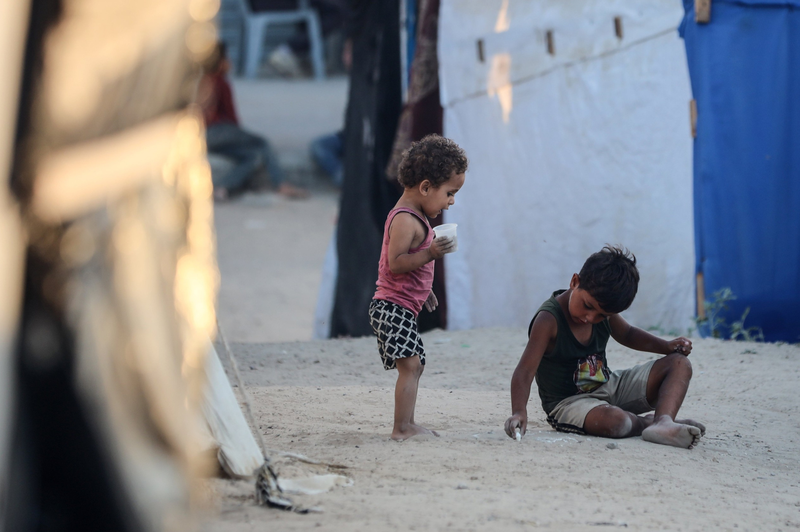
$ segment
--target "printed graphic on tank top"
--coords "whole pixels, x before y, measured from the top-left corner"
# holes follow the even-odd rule
[[[579,360],[573,377],[575,385],[580,393],[585,393],[592,392],[604,383],[608,382],[610,373],[607,367],[605,366],[603,353],[595,353]]]

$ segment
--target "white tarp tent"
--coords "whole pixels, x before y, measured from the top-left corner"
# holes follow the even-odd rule
[[[217,458],[222,469],[230,476],[236,478],[252,477],[263,464],[265,459],[249,427],[213,345],[209,341],[209,349],[205,367],[208,381],[201,406],[203,415],[207,424],[206,443],[205,448],[216,449]]]
[[[445,258],[449,326],[454,329],[527,324],[538,307],[555,289],[567,287],[571,274],[578,271],[587,257],[607,243],[625,245],[637,255],[641,278],[639,296],[624,316],[636,326],[686,333],[694,312],[694,266],[690,86],[684,49],[676,28],[684,15],[680,1],[670,0],[443,0],[440,13],[439,44],[441,99],[445,115],[444,134],[462,145],[471,160],[467,181],[445,219],[459,224],[459,251]]]

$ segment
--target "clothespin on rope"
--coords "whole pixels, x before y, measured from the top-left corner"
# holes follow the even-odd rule
[[[711,14],[711,0],[695,0],[694,8],[695,10],[695,19],[696,23],[701,24],[706,24],[710,22]]]

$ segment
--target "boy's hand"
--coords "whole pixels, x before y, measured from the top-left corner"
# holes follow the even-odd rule
[[[424,304],[425,308],[430,312],[432,312],[437,308],[438,304],[438,300],[433,291],[431,290]]]
[[[670,353],[675,352],[688,356],[692,350],[692,342],[688,339],[684,337],[680,337],[673,340],[668,343],[669,347]]]
[[[515,430],[518,426],[522,435],[524,436],[526,432],[527,424],[527,414],[514,414],[506,420],[505,425],[505,431],[510,438],[515,439]]]
[[[452,238],[443,236],[434,239],[429,248],[431,256],[435,259],[441,259],[445,254],[453,251],[455,240]]]

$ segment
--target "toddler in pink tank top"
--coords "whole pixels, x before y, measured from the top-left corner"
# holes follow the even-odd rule
[[[378,269],[377,289],[369,310],[370,322],[377,337],[379,353],[385,369],[398,369],[395,397],[394,425],[391,437],[396,440],[402,440],[418,434],[438,434],[415,423],[414,413],[419,379],[425,367],[425,353],[417,325],[417,316],[423,307],[432,312],[439,304],[432,290],[434,271],[434,260],[455,249],[455,239],[444,237],[436,238],[427,218],[434,218],[454,204],[454,196],[464,184],[468,161],[464,152],[455,142],[437,135],[429,135],[411,146],[404,154],[398,170],[398,179],[405,192],[387,217]]]

